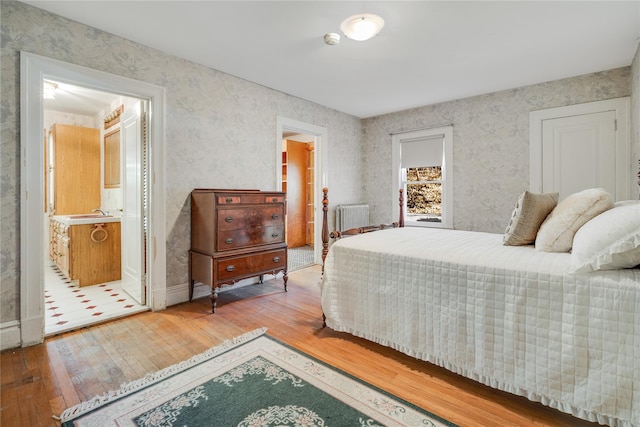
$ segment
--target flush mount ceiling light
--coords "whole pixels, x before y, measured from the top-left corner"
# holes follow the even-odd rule
[[[50,81],[44,80],[43,83],[43,98],[46,99],[55,99],[55,94],[58,87],[59,86],[55,83]]]
[[[342,22],[340,26],[341,29],[347,38],[359,41],[365,41],[377,35],[384,26],[384,21],[380,16],[372,14],[358,14],[349,17]]]

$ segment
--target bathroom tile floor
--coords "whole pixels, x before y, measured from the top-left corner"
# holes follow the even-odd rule
[[[53,335],[97,323],[149,310],[146,306],[140,305],[123,290],[120,281],[115,281],[91,286],[81,287],[73,284],[54,266],[45,266],[45,284],[44,288],[45,306],[45,336]]]

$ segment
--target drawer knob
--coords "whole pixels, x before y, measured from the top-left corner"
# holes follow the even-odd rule
[[[273,214],[272,217],[272,219],[278,219],[279,217],[279,215],[277,214]]]
[[[279,201],[279,199],[275,197],[271,200],[275,203]]]
[[[234,271],[235,267],[232,265],[228,266],[227,265],[226,270],[227,272],[231,272]]]
[[[227,238],[225,241],[226,244],[231,244],[233,243],[233,239],[231,238]]]
[[[225,218],[225,220],[227,223],[231,223],[233,220],[234,219],[230,216],[229,216]]]
[[[273,258],[273,262],[276,263],[280,261],[280,257],[277,257],[277,256]]]
[[[229,203],[231,203],[233,200],[233,198],[229,197],[227,199],[226,197],[226,202]]]
[[[279,236],[279,234],[277,233],[272,233],[272,237],[275,238]]]

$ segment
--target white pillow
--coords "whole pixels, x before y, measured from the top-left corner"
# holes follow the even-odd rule
[[[640,264],[640,203],[624,204],[602,213],[588,222],[577,231],[574,238],[570,270],[577,272],[584,272],[625,268],[632,268]]]
[[[509,223],[506,229],[503,239],[503,244],[515,246],[533,244],[535,240],[540,226],[549,213],[553,210],[557,203],[558,199],[558,193],[537,194],[524,191],[518,198]]]
[[[578,229],[591,219],[603,212],[613,207],[613,200],[610,194],[601,188],[592,188],[570,195],[558,203],[542,224],[536,237],[535,249],[546,252],[567,252],[571,249],[574,236]]]

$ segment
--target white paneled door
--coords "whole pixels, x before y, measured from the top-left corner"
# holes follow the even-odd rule
[[[630,97],[620,98],[534,111],[530,113],[531,124],[530,145],[530,191],[538,193],[545,192],[558,192],[561,200],[573,193],[589,188],[601,187],[608,191],[616,201],[634,198],[636,162],[633,158],[630,140]]]
[[[129,107],[125,106],[125,111],[122,123],[123,166],[122,170],[123,194],[123,209],[121,221],[122,241],[121,249],[122,257],[122,288],[140,304],[145,304],[146,296],[144,274],[144,253],[142,249],[144,240],[144,189],[143,185],[144,145],[145,131],[144,133],[143,103],[139,101]]]
[[[615,197],[616,191],[616,119],[615,110],[602,112],[544,120],[542,124],[542,192],[559,192],[560,201],[570,194],[586,189],[598,187],[606,190]]]

